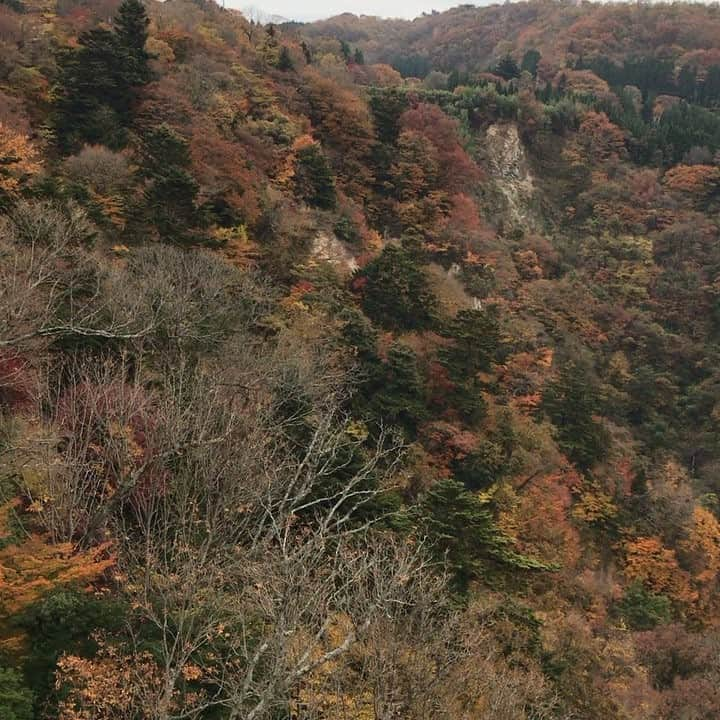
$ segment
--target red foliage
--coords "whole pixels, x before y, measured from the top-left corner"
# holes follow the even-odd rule
[[[366,197],[372,179],[367,160],[374,141],[374,133],[371,116],[367,105],[359,96],[328,78],[324,77],[311,68],[307,68],[303,74],[306,86],[303,90],[309,105],[308,114],[337,172],[341,185],[349,196],[360,198]]]
[[[0,350],[0,408],[7,408],[11,410],[19,410],[26,406],[32,400],[30,369],[29,361],[25,358],[12,350]]]
[[[477,446],[479,439],[475,433],[471,432],[449,422],[437,421],[422,427],[422,434],[425,447],[432,456],[434,461],[433,465],[438,469],[440,475],[447,476],[451,474],[451,466],[467,457]]]
[[[480,169],[467,153],[460,142],[458,122],[447,115],[436,105],[421,103],[404,112],[400,119],[400,125],[402,129],[416,132],[422,135],[432,143],[437,154],[438,170],[438,178],[441,186],[451,192],[462,192],[482,178],[482,173]]]
[[[579,128],[579,137],[590,158],[598,162],[621,158],[626,156],[625,139],[625,134],[619,127],[612,123],[604,112],[596,112],[592,111],[587,113]]]
[[[238,212],[246,224],[253,225],[260,216],[260,181],[256,174],[248,167],[245,148],[241,144],[225,139],[214,126],[207,123],[195,123],[192,129],[191,155],[195,174],[201,185],[200,198],[205,199],[221,196]]]

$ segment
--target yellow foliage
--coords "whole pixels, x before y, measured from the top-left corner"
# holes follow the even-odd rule
[[[158,62],[164,65],[168,65],[175,61],[175,55],[171,46],[161,39],[154,37],[149,37],[146,45],[146,49]]]
[[[86,586],[98,580],[116,562],[108,542],[87,551],[76,552],[71,543],[50,544],[45,537],[35,534],[25,534],[20,542],[12,542],[13,529],[9,520],[20,504],[17,499],[0,506],[0,540],[5,544],[0,550],[0,618],[14,615],[55,588],[72,585]],[[17,647],[22,641],[21,636],[2,637],[0,645],[7,649]]]
[[[713,586],[720,572],[720,523],[712,512],[701,506],[695,506],[693,513],[693,523],[686,538],[680,541],[678,549],[682,557],[684,557],[693,574],[694,581],[701,586]]]
[[[611,497],[600,491],[589,491],[583,493],[578,503],[573,509],[572,514],[575,519],[591,524],[607,522],[617,515],[618,510]]]
[[[93,201],[98,205],[101,212],[111,223],[115,227],[120,230],[125,229],[126,221],[124,214],[124,204],[122,198],[115,196],[102,195],[90,189],[90,194]]]
[[[224,253],[230,262],[237,267],[246,268],[254,266],[257,262],[260,253],[257,245],[248,236],[246,226],[242,224],[227,228],[216,228],[213,233],[214,239],[223,245],[223,249]]]

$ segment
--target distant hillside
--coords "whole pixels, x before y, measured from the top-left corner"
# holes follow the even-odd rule
[[[305,31],[309,36],[331,35],[359,45],[372,62],[392,63],[411,70],[413,58],[421,75],[430,69],[468,71],[475,72],[485,70],[510,52],[519,63],[526,50],[537,49],[543,57],[542,71],[548,76],[581,59],[589,63],[604,58],[616,64],[637,57],[654,57],[681,65],[688,61],[706,65],[716,61],[718,31],[720,27],[720,9],[715,5],[698,3],[648,4],[541,2],[516,2],[486,7],[461,6],[447,12],[424,16],[412,21],[388,21],[345,14],[307,27]]]

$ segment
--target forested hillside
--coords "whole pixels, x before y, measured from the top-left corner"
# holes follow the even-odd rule
[[[718,720],[720,704],[720,8],[706,5],[566,4],[545,0],[437,13],[409,22],[345,16],[310,25],[263,26],[205,0],[0,0],[0,719],[26,720]]]

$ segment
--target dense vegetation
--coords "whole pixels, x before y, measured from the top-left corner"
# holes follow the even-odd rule
[[[205,0],[0,1],[0,717],[9,720],[278,720],[282,719],[715,720],[720,712],[720,357],[720,9],[702,5],[569,5],[547,0],[437,13],[409,22],[346,16],[311,25],[261,26]]]

